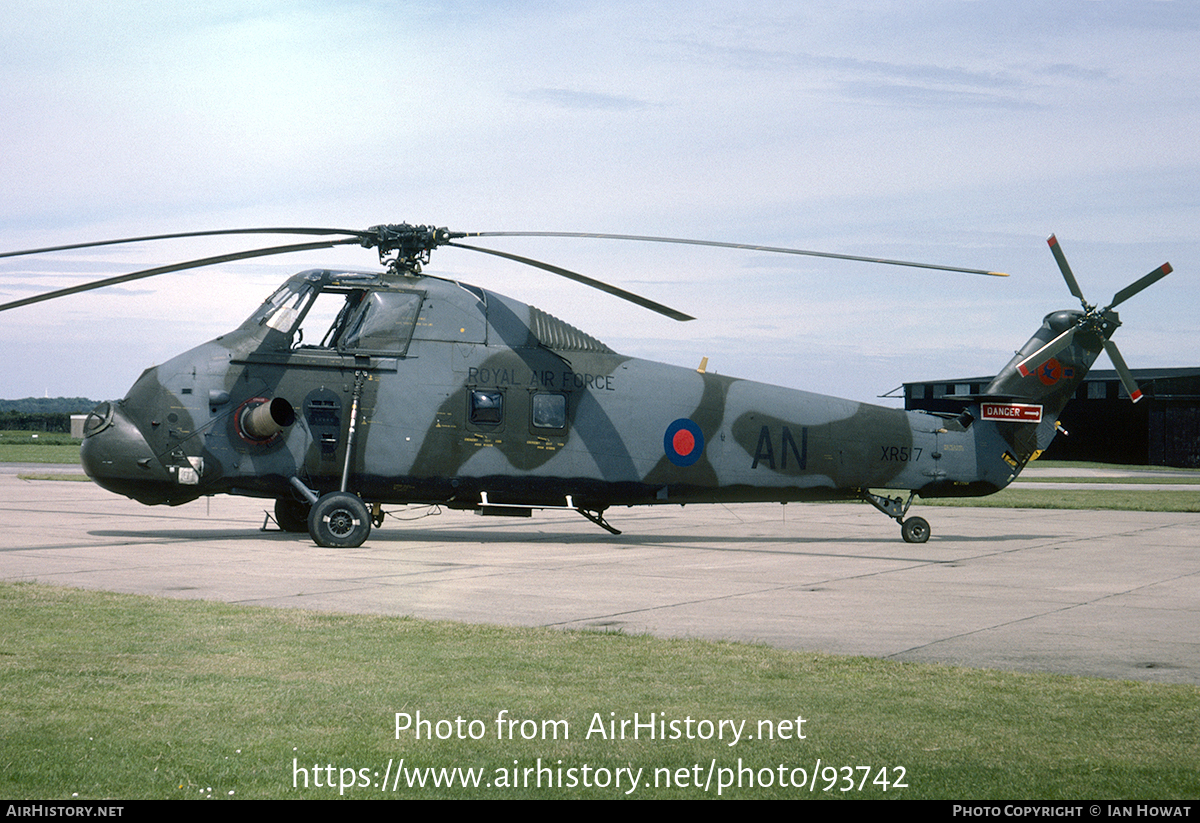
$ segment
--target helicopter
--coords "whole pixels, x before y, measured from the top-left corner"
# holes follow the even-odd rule
[[[169,238],[268,233],[325,236],[317,240],[193,260],[98,280],[0,305],[0,311],[138,279],[241,259],[353,244],[378,250],[382,271],[310,269],[291,276],[236,329],[144,371],[122,400],[101,402],[86,418],[80,460],[97,485],[148,505],[177,505],[220,492],[272,500],[280,529],[308,533],[321,548],[359,547],[384,522],[384,505],[428,504],[498,516],[530,517],[535,509],[571,509],[614,535],[621,532],[606,519],[611,507],[666,504],[858,500],[868,503],[899,525],[904,542],[925,543],[932,533],[927,519],[907,515],[915,498],[986,496],[1005,488],[1056,436],[1058,416],[1101,351],[1107,351],[1132,401],[1142,396],[1111,337],[1121,323],[1114,308],[1172,271],[1166,263],[1123,289],[1103,309],[1087,302],[1054,235],[1048,241],[1063,278],[1083,309],[1053,311],[979,395],[965,396],[962,413],[942,414],[888,408],[709,373],[704,361],[694,370],[621,355],[595,337],[539,309],[474,285],[424,273],[432,251],[444,245],[499,256],[574,280],[679,321],[692,317],[626,290],[541,261],[461,242],[464,238],[509,236],[580,237],[688,244],[814,256],[987,275],[1000,272],[783,248],[677,238],[562,232],[463,232],[402,222],[357,230],[322,228],[263,228],[165,234],[2,253],[7,257]]]

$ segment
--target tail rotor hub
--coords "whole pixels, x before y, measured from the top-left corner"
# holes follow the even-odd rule
[[[1135,403],[1143,396],[1111,336],[1121,324],[1113,308],[1164,277],[1172,271],[1170,264],[1166,263],[1117,292],[1108,306],[1101,308],[1087,302],[1055,236],[1051,235],[1047,241],[1069,289],[1082,302],[1083,314],[1074,313],[1077,319],[1049,342],[1016,365],[1022,375],[1030,375],[1041,365],[1072,344],[1081,331],[1087,337],[1094,336],[1109,355],[1125,389]]]

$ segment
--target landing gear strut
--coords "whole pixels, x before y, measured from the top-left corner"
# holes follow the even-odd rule
[[[589,511],[582,508],[575,509],[587,519],[614,535],[620,535],[622,532],[614,527],[605,520],[603,516],[604,509]]]
[[[931,531],[928,521],[921,517],[904,518],[915,496],[916,492],[911,492],[907,501],[903,501],[900,497],[890,498],[874,494],[866,490],[860,490],[860,497],[883,513],[897,522],[901,527],[901,534],[904,541],[908,543],[924,543],[928,541]]]
[[[382,510],[377,503],[372,513],[362,499],[348,490],[353,457],[360,399],[367,376],[365,371],[355,371],[355,379],[340,490],[328,493],[313,501],[307,522],[308,531],[318,545],[327,548],[354,548],[362,545],[369,536],[373,521],[377,526],[382,520]],[[293,486],[300,481],[294,478]]]

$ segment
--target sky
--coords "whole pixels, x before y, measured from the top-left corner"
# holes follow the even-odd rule
[[[425,223],[462,231],[575,231],[683,237],[913,260],[1009,272],[998,278],[740,251],[616,241],[504,238],[486,244],[596,277],[697,316],[682,324],[549,274],[468,250],[439,249],[426,270],[489,288],[552,313],[626,354],[694,368],[707,355],[710,371],[868,402],[907,381],[989,375],[1001,368],[1051,311],[1076,307],[1044,241],[1055,232],[1089,301],[1103,305],[1125,285],[1169,260],[1176,273],[1121,305],[1120,349],[1132,368],[1200,365],[1197,274],[1200,270],[1200,5],[1182,2],[966,2],[519,2],[81,2],[17,1],[0,5],[0,251],[178,231],[264,226],[366,227],[382,223]],[[143,369],[234,328],[291,273],[315,266],[373,270],[375,252],[351,247],[226,264],[90,292],[0,314],[0,397],[122,397]],[[207,237],[0,260],[0,303],[113,274],[292,240]]]

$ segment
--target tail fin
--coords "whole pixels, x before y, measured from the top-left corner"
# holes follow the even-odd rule
[[[1041,327],[1002,370],[983,392],[980,408],[983,419],[998,421],[999,433],[1009,446],[1013,457],[1020,466],[1048,447],[1056,432],[1059,415],[1075,393],[1104,347],[1103,343],[1119,324],[1114,311],[1109,313],[1113,322],[1100,330],[1080,329],[1084,312],[1066,310],[1047,314]],[[1067,334],[1071,334],[1070,342],[1047,356],[1039,354]]]
[[[935,467],[924,475],[932,479],[917,490],[922,497],[979,496],[993,493],[1010,484],[1029,461],[1049,446],[1057,431],[1059,415],[1081,385],[1101,351],[1107,351],[1130,398],[1136,402],[1141,393],[1111,338],[1121,323],[1114,307],[1171,272],[1170,264],[1163,265],[1118,292],[1108,306],[1101,308],[1088,304],[1053,235],[1049,244],[1070,291],[1082,303],[1082,310],[1061,310],[1045,316],[1041,327],[959,417],[947,420],[933,432]],[[914,431],[923,430],[922,425],[914,425]]]
[[[1130,398],[1136,403],[1142,396],[1117,347],[1110,339],[1120,323],[1115,307],[1173,271],[1169,263],[1164,264],[1117,292],[1108,306],[1099,308],[1087,302],[1055,236],[1051,234],[1048,243],[1069,289],[1080,301],[1083,309],[1054,312],[1046,316],[1041,327],[985,390],[984,396],[997,398],[992,407],[997,416],[988,416],[989,403],[983,402],[980,409],[983,419],[998,420],[998,433],[1009,444],[1016,469],[1048,446],[1055,435],[1058,418],[1102,350],[1107,351]],[[1022,422],[1004,422],[1006,418],[1021,419],[1022,405],[1031,407]],[[1028,425],[1036,413],[1040,422],[1035,426]]]

